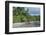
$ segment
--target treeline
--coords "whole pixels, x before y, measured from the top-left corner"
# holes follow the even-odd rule
[[[40,21],[40,16],[30,16],[29,20],[30,18],[30,21]]]

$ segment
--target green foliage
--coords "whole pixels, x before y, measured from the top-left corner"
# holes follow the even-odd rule
[[[33,16],[29,15],[28,10],[28,8],[26,11],[24,7],[13,7],[13,23],[18,22],[24,22],[35,21],[40,21],[40,16]]]
[[[27,12],[25,11],[24,7],[13,7],[13,23],[18,22],[23,22],[27,20],[26,16]]]

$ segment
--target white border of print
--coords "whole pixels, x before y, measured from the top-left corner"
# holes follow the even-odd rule
[[[36,31],[43,30],[43,5],[39,5],[31,4],[27,4],[15,3],[10,3],[9,6],[9,32],[17,32],[28,31]],[[12,8],[15,7],[35,7],[40,8],[40,27],[35,27],[23,28],[13,28],[13,9]]]

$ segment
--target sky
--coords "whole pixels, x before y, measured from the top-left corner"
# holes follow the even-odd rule
[[[30,7],[26,7],[30,10],[28,11],[29,15],[36,16],[40,15],[40,8]]]

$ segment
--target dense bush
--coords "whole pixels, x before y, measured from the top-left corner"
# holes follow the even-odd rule
[[[28,8],[26,11],[24,7],[13,7],[13,23],[18,22],[23,22],[34,21],[40,21],[40,16],[33,16],[29,15],[28,10]]]

